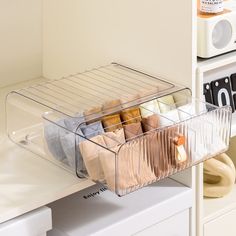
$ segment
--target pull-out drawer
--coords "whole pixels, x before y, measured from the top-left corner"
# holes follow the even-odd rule
[[[231,118],[231,108],[226,106],[221,108],[202,102],[192,98],[189,90],[166,81],[117,64],[110,65],[54,81],[50,81],[10,93],[7,99],[7,109],[8,133],[10,138],[21,145],[60,165],[81,177],[87,177],[97,182],[101,182],[111,190],[121,196],[149,184],[174,174],[227,150],[229,141]]]

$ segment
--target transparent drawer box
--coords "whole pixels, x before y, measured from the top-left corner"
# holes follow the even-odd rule
[[[7,97],[6,105],[7,113],[7,127],[9,136],[13,141],[70,171],[81,178],[86,177],[103,184],[120,196],[162,179],[194,165],[227,150],[229,143],[231,120],[231,108],[227,106],[220,108],[197,100],[191,97],[191,93],[189,89],[173,84],[169,82],[114,63],[109,65],[53,81],[49,81],[16,91],[12,91]]]

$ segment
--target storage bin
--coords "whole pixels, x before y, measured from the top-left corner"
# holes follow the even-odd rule
[[[227,106],[220,108],[200,101],[191,97],[191,91],[186,88],[118,64],[112,64],[57,80],[38,84],[21,90],[11,92],[7,97],[6,105],[7,113],[7,125],[9,137],[15,142],[67,169],[79,177],[88,177],[94,181],[102,183],[120,196],[174,174],[227,150],[229,142],[231,119],[231,108]]]

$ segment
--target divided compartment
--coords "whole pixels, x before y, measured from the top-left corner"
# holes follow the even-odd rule
[[[13,92],[8,95],[6,103],[7,115],[7,129],[9,137],[15,142],[77,175],[79,178],[85,177],[104,184],[112,191],[121,196],[195,165],[228,149],[231,123],[231,108],[227,106],[220,108],[200,101],[191,97],[191,93],[188,89],[120,65],[113,62],[113,64],[88,71],[57,80],[43,83]]]

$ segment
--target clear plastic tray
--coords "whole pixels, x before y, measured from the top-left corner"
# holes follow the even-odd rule
[[[103,184],[121,196],[183,170],[227,150],[229,143],[231,120],[231,108],[227,106],[220,108],[197,100],[191,97],[191,93],[189,89],[176,85],[162,79],[157,78],[117,64],[113,64],[88,71],[57,80],[43,83],[16,91],[12,91],[7,97],[6,105],[7,113],[7,123],[8,135],[13,141],[70,171],[80,177],[86,177]]]

